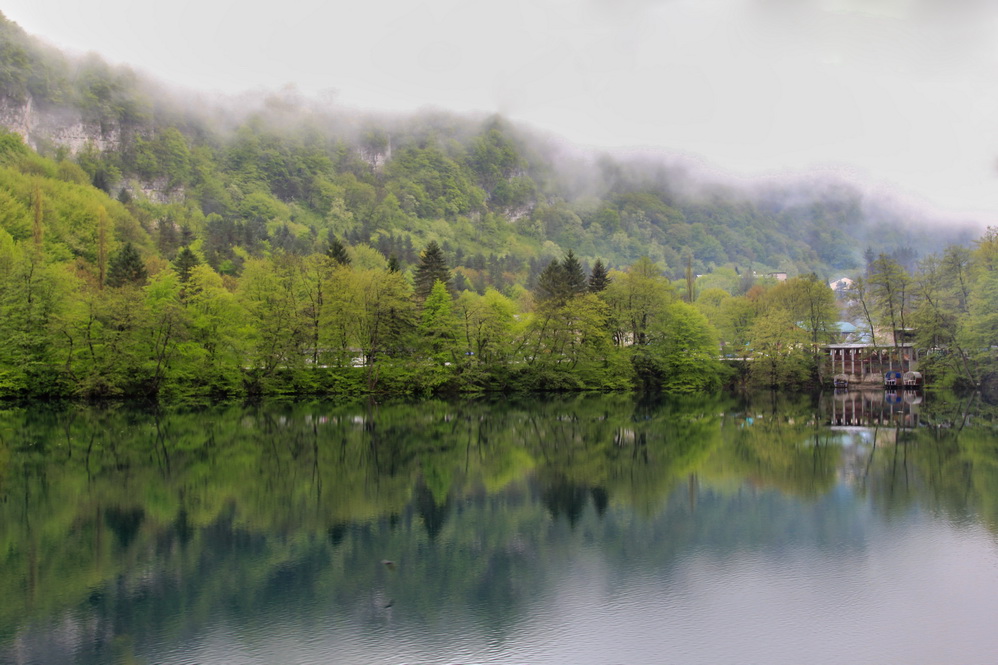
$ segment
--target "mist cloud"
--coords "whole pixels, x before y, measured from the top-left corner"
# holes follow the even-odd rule
[[[996,177],[998,93],[991,88],[998,77],[998,5],[984,0],[583,0],[378,1],[327,6],[293,0],[277,5],[239,4],[226,0],[151,5],[113,0],[72,7],[59,0],[9,0],[3,11],[27,30],[63,48],[94,51],[174,83],[209,91],[278,90],[290,82],[313,99],[336,89],[336,104],[403,112],[429,106],[458,111],[497,112],[590,146],[654,148],[700,158],[720,170],[736,174],[769,174],[811,169],[841,169],[859,178],[896,183],[898,189],[946,208],[982,211],[982,220],[998,214],[998,182]]]

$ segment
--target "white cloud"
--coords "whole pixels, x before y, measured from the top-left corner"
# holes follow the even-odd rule
[[[74,52],[91,51],[190,88],[231,92],[295,84],[308,95],[335,89],[340,103],[405,111],[429,105],[457,110],[498,111],[589,145],[657,147],[700,156],[720,168],[746,174],[845,164],[949,208],[998,212],[998,136],[994,128],[998,103],[998,5],[982,0],[682,0],[506,0],[441,0],[319,4],[295,0],[269,5],[216,0],[151,4],[105,0],[73,6],[59,0],[9,0],[2,11],[30,32]]]

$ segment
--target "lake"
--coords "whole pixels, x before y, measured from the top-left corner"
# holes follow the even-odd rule
[[[998,648],[998,409],[967,397],[895,393],[766,395],[673,399],[620,395],[538,396],[451,401],[274,403],[189,409],[144,409],[124,406],[38,405],[0,409],[0,663],[312,664],[521,663],[616,664],[991,663]]]

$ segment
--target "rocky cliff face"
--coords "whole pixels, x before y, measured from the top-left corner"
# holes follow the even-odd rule
[[[64,147],[72,154],[77,154],[89,144],[101,152],[121,149],[122,133],[120,127],[106,127],[97,122],[87,122],[78,111],[72,109],[37,105],[29,94],[23,101],[0,95],[0,124],[21,136],[27,145],[42,152],[54,147]]]
[[[39,105],[29,95],[22,101],[0,94],[0,125],[21,136],[29,147],[44,154],[58,148],[65,148],[73,156],[90,146],[100,153],[121,150],[124,140],[120,126],[106,127],[99,122],[86,120],[79,111],[70,108]],[[167,178],[159,178],[149,182],[130,179],[108,184],[110,192],[125,188],[134,196],[141,196],[160,203],[175,203],[183,200],[184,192],[182,188],[169,188]]]

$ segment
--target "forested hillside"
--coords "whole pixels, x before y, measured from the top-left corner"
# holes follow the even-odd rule
[[[0,18],[0,119],[46,157],[78,163],[94,186],[135,207],[161,255],[170,260],[185,241],[197,242],[208,264],[224,273],[238,274],[245,259],[277,248],[303,253],[323,250],[332,234],[352,245],[367,244],[409,266],[429,240],[438,240],[456,269],[459,286],[504,288],[514,283],[529,284],[547,262],[571,249],[589,266],[598,256],[611,266],[625,266],[645,255],[662,265],[672,278],[680,278],[689,258],[698,274],[725,266],[738,270],[831,276],[860,266],[863,248],[891,252],[906,246],[917,252],[970,238],[948,231],[945,237],[915,230],[923,220],[903,219],[844,184],[832,182],[791,183],[752,191],[693,178],[683,166],[606,156],[595,157],[511,125],[500,118],[455,117],[440,113],[401,117],[358,116],[335,108],[319,108],[287,92],[264,99],[215,104],[166,94],[131,71],[108,66],[94,55],[74,61],[26,36],[17,25]]]
[[[717,342],[744,345],[752,322],[768,307],[844,273],[861,273],[880,254],[910,271],[927,251],[971,239],[952,223],[933,233],[843,183],[800,181],[754,189],[703,180],[680,165],[586,153],[493,117],[477,118],[428,113],[405,117],[364,116],[317,106],[288,92],[237,106],[168,94],[127,69],[110,67],[95,56],[75,60],[43,45],[0,17],[0,176],[0,394],[91,395],[391,390],[617,387],[657,385],[676,390],[699,390],[721,383]],[[837,316],[828,288],[819,296],[821,315],[806,333],[816,344]],[[778,271],[797,278],[781,291],[759,276]],[[721,295],[737,300],[742,315],[723,311]],[[787,375],[807,377],[814,363]]]

